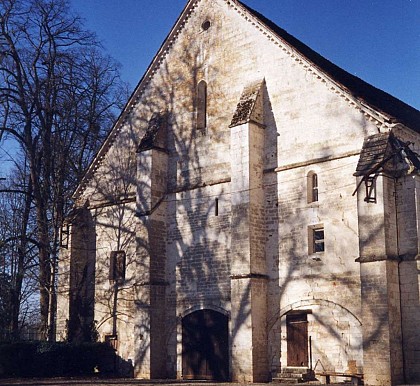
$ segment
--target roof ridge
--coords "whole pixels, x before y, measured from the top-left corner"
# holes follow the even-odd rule
[[[222,0],[229,6],[239,7],[256,19],[272,34],[284,42],[301,57],[307,62],[309,70],[313,70],[309,66],[314,67],[335,85],[333,90],[337,87],[344,97],[353,98],[358,102],[350,101],[356,108],[363,109],[365,114],[370,118],[382,124],[380,117],[381,113],[390,124],[401,123],[420,133],[420,111],[386,92],[351,74],[333,63],[293,36],[260,13],[239,0]],[[155,55],[150,64],[138,83],[128,101],[84,175],[77,189],[73,194],[73,198],[78,198],[84,191],[83,187],[97,170],[117,135],[121,130],[128,116],[136,106],[144,90],[160,66],[193,11],[201,0],[188,0],[183,10]],[[375,117],[375,113],[379,113],[379,117]],[[246,19],[249,15],[243,15]],[[299,58],[295,60],[301,62]]]
[[[353,75],[332,62],[314,50],[269,19],[240,0],[229,0],[239,4],[256,18],[273,33],[279,37],[292,47],[306,59],[310,61],[318,69],[340,85],[352,96],[361,102],[382,113],[390,119],[392,124],[399,122],[420,133],[420,111],[390,94],[376,87],[360,78]],[[393,117],[398,122],[392,122]]]

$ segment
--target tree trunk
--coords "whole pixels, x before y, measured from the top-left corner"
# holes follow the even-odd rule
[[[20,232],[20,237],[18,249],[18,255],[17,270],[14,284],[11,297],[11,330],[13,339],[19,339],[20,335],[19,317],[20,311],[22,287],[25,273],[25,263],[28,244],[27,235],[28,226],[31,208],[32,186],[30,179],[29,180],[27,190],[24,196],[24,202],[25,202]]]

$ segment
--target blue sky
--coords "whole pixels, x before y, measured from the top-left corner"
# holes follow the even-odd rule
[[[260,12],[319,53],[344,69],[420,110],[420,0],[243,0],[246,4]],[[141,77],[186,4],[187,0],[70,0],[74,10],[85,19],[85,26],[96,33],[107,52],[122,64],[122,77],[134,88]]]

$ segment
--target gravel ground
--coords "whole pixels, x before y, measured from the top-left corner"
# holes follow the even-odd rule
[[[164,386],[213,386],[238,386],[241,384],[233,383],[215,383],[203,381],[204,382],[190,381],[192,382],[184,381],[169,380],[153,381],[149,381],[134,379],[112,379],[80,378],[64,378],[42,379],[20,379],[0,379],[0,386],[12,385],[27,386],[58,386],[62,385],[85,386],[95,385],[98,386],[129,386],[133,385],[140,386],[149,386],[153,385]],[[288,384],[272,383],[267,384],[261,383],[254,383],[252,384],[246,384],[246,386],[265,386],[269,385],[274,386],[288,386]],[[332,383],[330,386],[334,386]]]
[[[98,378],[61,378],[39,379],[33,379],[12,378],[8,379],[0,379],[0,386],[10,385],[31,386],[61,386],[59,385],[88,386],[92,385],[101,386],[107,386],[111,385],[116,386],[128,386],[132,385],[141,386],[150,386],[154,385],[163,386],[225,386],[241,385],[236,383],[218,383],[203,381],[188,381],[166,380],[156,380],[152,381],[135,379],[130,379],[114,378],[110,379]],[[246,384],[246,386],[268,386],[264,383],[254,383],[252,384]],[[279,386],[285,384],[274,383],[271,385]]]

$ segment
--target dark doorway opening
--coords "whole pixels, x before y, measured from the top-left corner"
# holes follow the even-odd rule
[[[308,367],[308,328],[307,313],[303,314],[292,314],[286,315],[287,337],[287,360],[288,366],[304,367]]]
[[[229,379],[229,361],[228,338],[228,320],[227,316],[212,310],[201,310],[192,313],[183,318],[182,325],[182,340],[183,350],[182,363],[183,379],[226,381]]]

